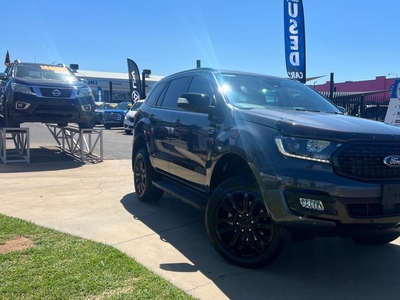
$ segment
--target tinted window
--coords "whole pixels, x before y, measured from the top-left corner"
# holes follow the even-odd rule
[[[314,90],[297,81],[277,78],[273,77],[265,77],[260,75],[232,74],[222,73],[221,84],[222,90],[229,102],[236,107],[252,109],[253,108],[282,109],[311,111],[330,112],[340,113],[339,109],[329,101]]]
[[[48,65],[32,64],[17,64],[15,67],[15,77],[23,78],[27,78],[40,79],[51,81],[62,81],[75,82],[79,80],[76,77],[68,68],[61,66]]]
[[[170,83],[168,87],[161,105],[162,107],[173,108],[177,108],[177,104],[178,98],[187,90],[188,80],[189,82],[189,77],[180,77],[182,78],[173,79]]]
[[[211,86],[209,82],[205,77],[199,76],[195,76],[192,81],[188,90],[189,93],[196,93],[205,94],[209,96],[211,100],[213,96],[213,91]]]
[[[163,90],[166,85],[165,81],[164,83],[155,84],[153,88],[151,90],[146,100],[147,103],[151,105],[155,105],[159,96]]]

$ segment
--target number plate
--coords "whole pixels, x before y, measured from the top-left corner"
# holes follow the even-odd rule
[[[384,208],[387,207],[392,207],[396,204],[400,203],[400,184],[388,184],[382,186],[382,196],[381,201]]]
[[[57,100],[49,99],[48,102],[49,105],[66,105],[66,101],[64,100]]]

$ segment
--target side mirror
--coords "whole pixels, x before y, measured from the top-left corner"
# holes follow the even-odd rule
[[[206,113],[210,114],[213,110],[213,106],[212,108],[209,104],[210,102],[210,97],[209,96],[205,94],[193,93],[183,93],[178,100],[178,105],[177,105],[180,109],[193,112]]]
[[[89,81],[83,78],[80,78],[80,82],[81,81],[87,84],[89,83]]]
[[[5,73],[0,73],[0,80],[6,80],[7,78],[7,74]]]

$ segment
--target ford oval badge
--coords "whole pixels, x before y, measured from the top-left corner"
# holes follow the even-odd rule
[[[398,155],[392,155],[384,158],[384,164],[390,167],[400,167],[400,156]]]

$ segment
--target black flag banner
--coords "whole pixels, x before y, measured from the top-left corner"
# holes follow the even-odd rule
[[[138,67],[136,63],[132,60],[128,58],[127,60],[129,77],[129,82],[131,97],[132,102],[135,102],[140,99],[144,99],[145,97],[144,91],[142,90],[142,86],[140,76],[140,72]]]
[[[7,50],[5,58],[5,63],[4,61],[5,66],[9,67],[11,64],[10,58],[9,51]]]

